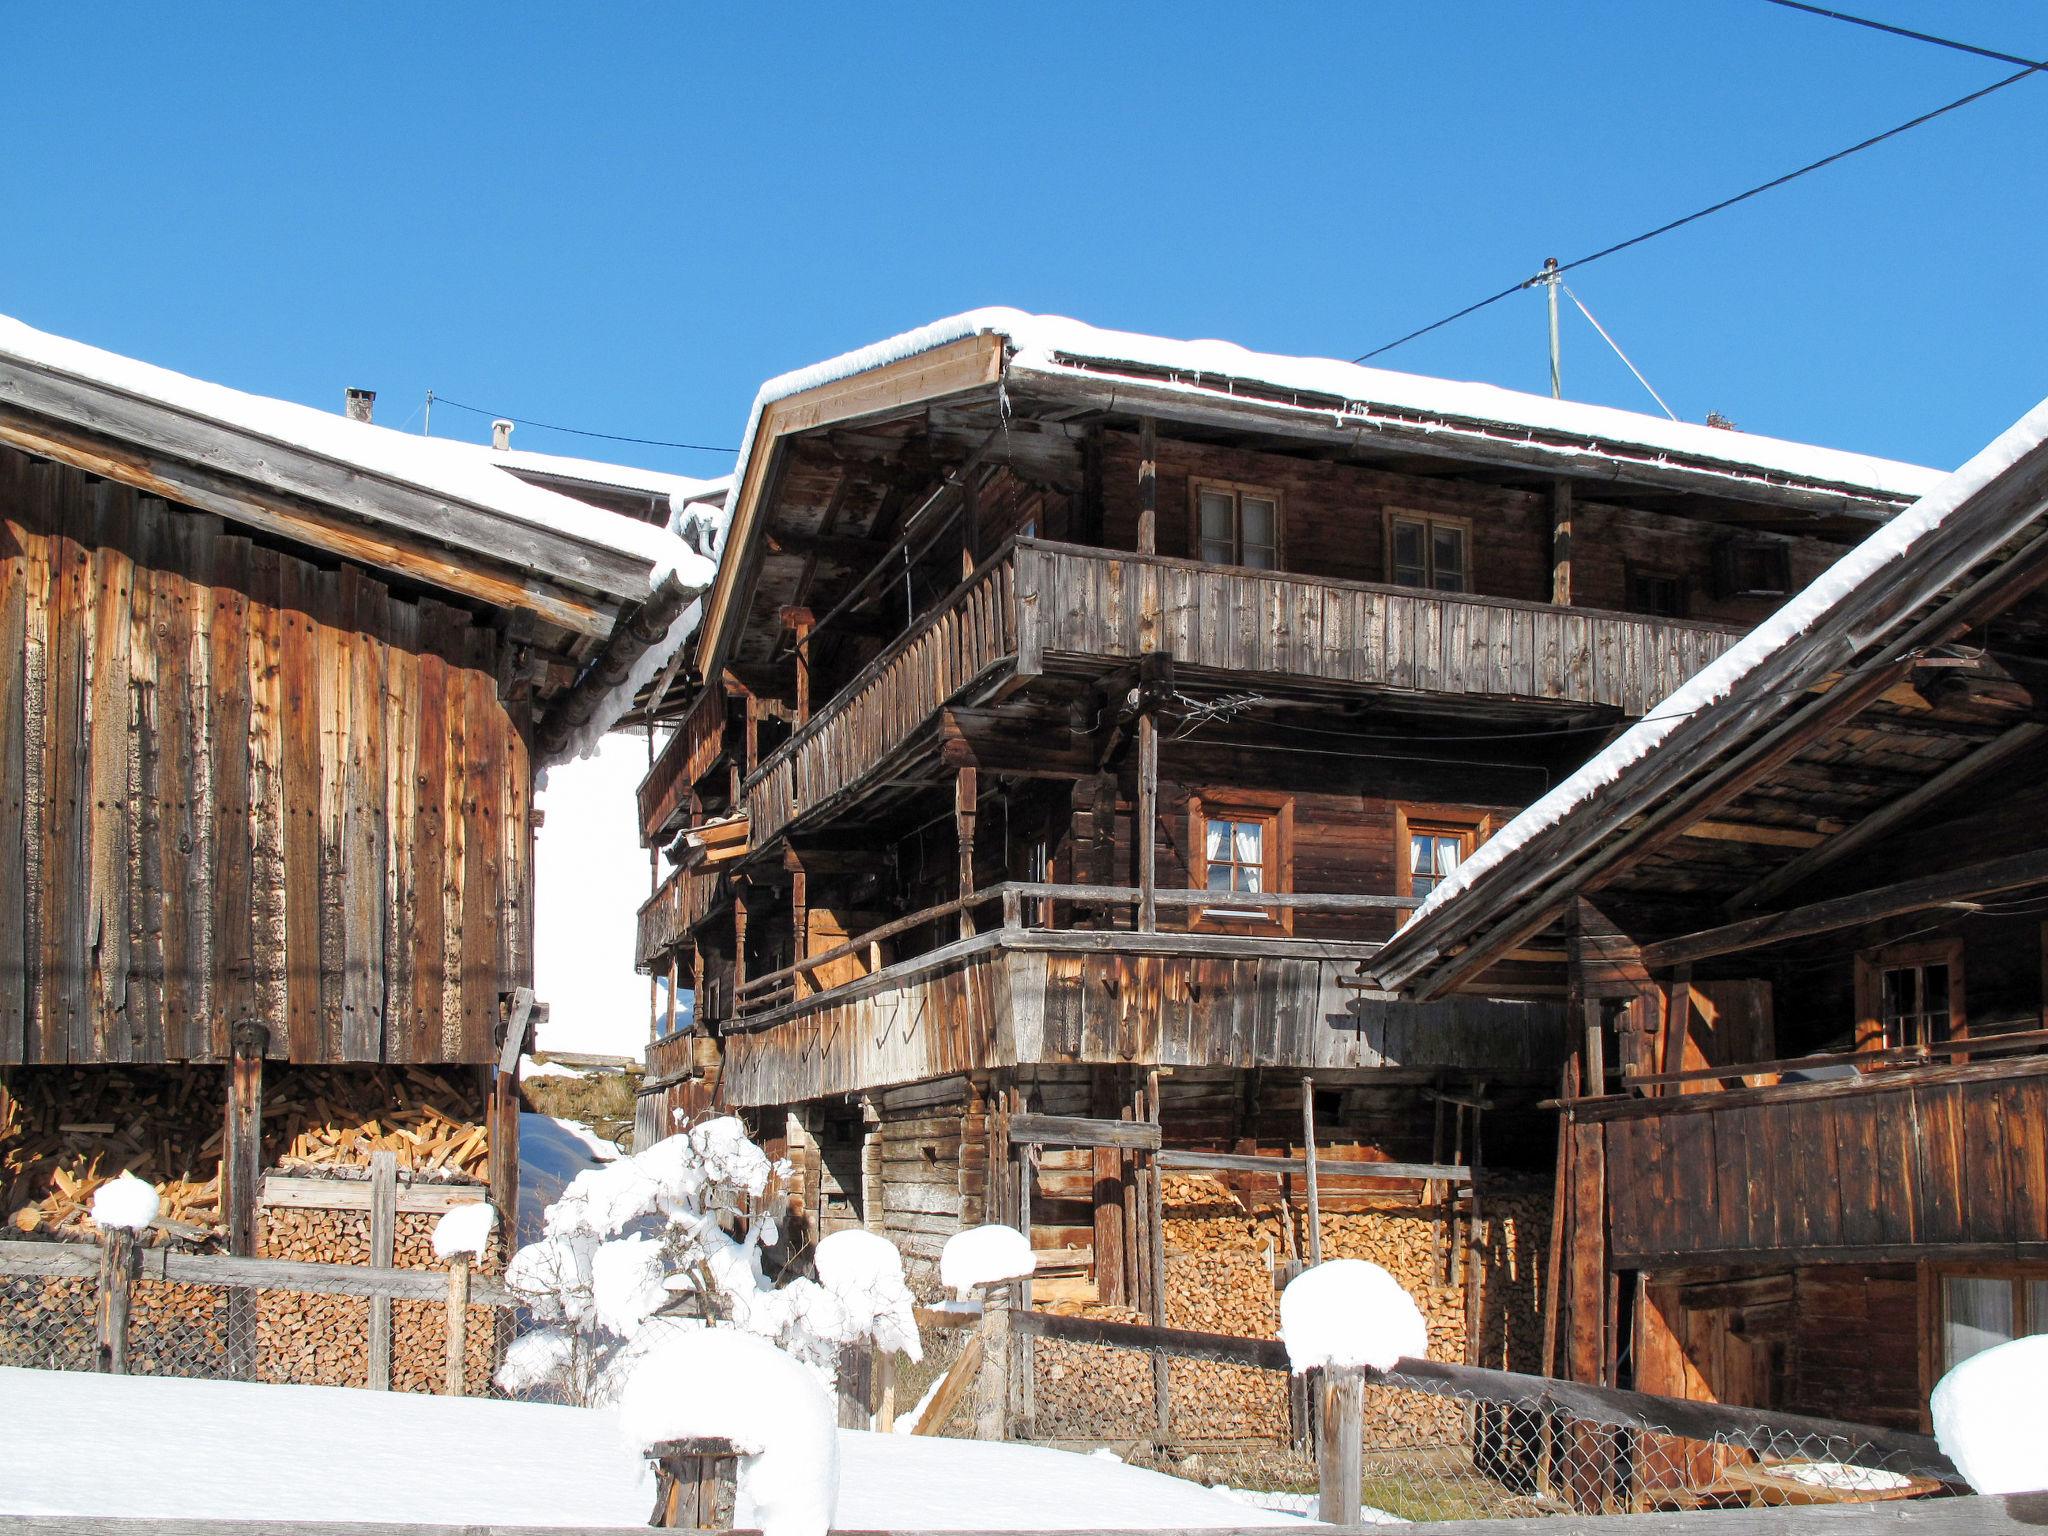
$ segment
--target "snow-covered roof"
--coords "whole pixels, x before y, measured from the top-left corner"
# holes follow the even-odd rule
[[[501,450],[480,445],[473,445],[499,467],[515,475],[543,477],[597,487],[667,498],[671,514],[694,502],[716,500],[730,488],[730,475],[707,478],[686,476],[613,463],[519,449]]]
[[[412,435],[341,415],[208,382],[38,330],[10,317],[0,316],[0,399],[38,413],[52,408],[66,383],[171,409],[183,418],[325,462],[353,477],[373,477],[646,564],[645,589],[656,587],[673,571],[692,589],[708,585],[713,568],[669,532],[530,484],[470,444]],[[118,432],[118,423],[107,421],[98,430]]]
[[[1887,459],[1602,406],[1559,400],[1482,383],[1439,379],[1329,359],[1257,352],[1222,340],[1178,340],[1096,327],[1073,319],[991,306],[966,312],[767,380],[753,401],[733,478],[735,517],[748,518],[745,499],[765,413],[777,402],[983,334],[1003,339],[1005,383],[1123,388],[1158,411],[1162,395],[1192,410],[1263,409],[1361,440],[1397,433],[1405,444],[1433,443],[1443,452],[1508,454],[1569,474],[1597,473],[1611,479],[1687,472],[1701,483],[1760,498],[1793,493],[1836,497],[1843,506],[1887,511],[1935,488],[1942,471]],[[721,625],[731,619],[713,600]]]
[[[1373,963],[1377,976],[1405,980],[1425,957],[1457,942],[1470,900],[1508,874],[1532,875],[1524,854],[1533,840],[1573,822],[1580,841],[1618,829],[1625,816],[1610,804],[1641,766],[1667,749],[1685,751],[1696,772],[1750,738],[1714,729],[1715,716],[1732,703],[1776,689],[1789,701],[1847,660],[1834,648],[1803,658],[1815,678],[1796,681],[1777,675],[1776,667],[1804,645],[1826,621],[1869,610],[1864,644],[1876,641],[1913,613],[1900,580],[1902,563],[1979,510],[1981,501],[2025,460],[2038,461],[2048,440],[2048,401],[2042,402],[1957,471],[1850,551],[1772,616],[1676,690],[1606,748],[1507,824],[1438,885]],[[2001,521],[1982,530],[1975,558],[1984,558],[2012,529]],[[2006,514],[2023,522],[2042,513],[2042,496],[2035,493]],[[1958,569],[1934,573],[1935,589],[1969,563],[1966,551],[1954,557]],[[1546,903],[1559,892],[1545,890]]]

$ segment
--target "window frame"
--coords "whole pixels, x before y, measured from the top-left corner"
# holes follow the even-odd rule
[[[1692,583],[1684,571],[1624,561],[1624,602],[1629,611],[1656,617],[1684,620],[1691,618],[1693,603]],[[1647,582],[1670,583],[1676,595],[1677,605],[1675,613],[1659,613],[1639,600],[1640,583]]]
[[[1476,547],[1473,535],[1473,519],[1469,516],[1390,506],[1384,509],[1383,544],[1385,584],[1400,587],[1403,591],[1474,596],[1477,589],[1473,563]],[[1424,532],[1426,582],[1416,587],[1400,581],[1396,575],[1395,544],[1397,523],[1405,522],[1422,524]],[[1464,554],[1463,585],[1455,589],[1435,585],[1434,532],[1439,526],[1458,530]]]
[[[1941,939],[1876,946],[1857,952],[1854,988],[1855,1003],[1854,1048],[1858,1051],[1882,1051],[1896,1048],[1886,1040],[1882,1016],[1882,982],[1885,971],[1940,963],[1949,969],[1948,1041],[1969,1039],[1964,944],[1960,936]]]
[[[1284,571],[1286,567],[1286,509],[1283,494],[1278,487],[1214,477],[1190,477],[1188,495],[1188,556],[1197,562],[1232,569]],[[1208,561],[1202,554],[1201,499],[1205,491],[1228,494],[1233,500],[1233,559],[1228,563]],[[1251,566],[1244,564],[1243,501],[1247,496],[1271,502],[1273,509],[1273,564],[1270,568]]]
[[[1404,897],[1414,896],[1411,838],[1417,831],[1429,835],[1458,835],[1462,843],[1461,864],[1491,835],[1493,819],[1491,812],[1447,804],[1403,803],[1395,805],[1395,894]]]
[[[1951,1368],[1947,1353],[1947,1282],[1954,1279],[2005,1280],[2011,1285],[2015,1339],[2048,1332],[2048,1317],[2029,1319],[2028,1285],[2048,1285],[2048,1265],[2020,1261],[1936,1262],[1924,1266],[1923,1315],[1923,1392]]]
[[[1293,837],[1294,799],[1292,795],[1233,789],[1192,791],[1188,801],[1187,834],[1189,885],[1195,891],[1207,889],[1206,823],[1211,819],[1265,823],[1269,831],[1262,848],[1265,894],[1287,894],[1293,891]],[[1258,913],[1196,905],[1189,908],[1189,928],[1217,932],[1252,934],[1293,933],[1295,911],[1289,906]]]

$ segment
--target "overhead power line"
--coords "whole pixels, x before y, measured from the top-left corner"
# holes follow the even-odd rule
[[[1552,276],[1597,262],[1725,210],[1899,136],[1996,93],[2048,68],[2048,61],[2019,61],[2026,66],[2013,74],[1824,157],[1741,192],[1523,280],[1352,359],[1360,364],[1506,299]],[[1998,54],[2002,60],[2013,56]]]
[[[727,454],[738,452],[735,448],[720,446],[652,439],[581,429],[536,421],[469,405],[437,393],[432,396],[434,403],[449,406],[483,416],[510,421],[536,429],[623,443]]]
[[[2022,56],[1983,47],[1808,3],[1803,0],[1766,0],[1771,4],[1905,38],[1923,42],[1996,61],[2039,68],[2044,61],[2032,60]]]

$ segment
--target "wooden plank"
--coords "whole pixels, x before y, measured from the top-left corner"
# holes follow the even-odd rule
[[[1030,1113],[1013,1113],[1009,1118],[1009,1136],[1012,1144],[1030,1143],[1048,1146],[1121,1148],[1156,1151],[1161,1145],[1160,1127],[1151,1123]]]
[[[371,1180],[328,1179],[309,1176],[269,1174],[261,1178],[260,1203],[267,1207],[353,1211],[373,1211],[375,1196]],[[489,1198],[483,1185],[407,1181],[396,1186],[394,1210],[401,1214],[439,1214]]]
[[[1473,1174],[1469,1165],[1372,1161],[1333,1160],[1326,1158],[1319,1161],[1317,1169],[1320,1180],[1357,1179],[1469,1182]],[[1210,1153],[1168,1149],[1158,1155],[1163,1168],[1245,1172],[1271,1175],[1306,1174],[1310,1162],[1303,1156]]]
[[[27,1033],[27,818],[24,804],[28,731],[19,725],[26,720],[29,560],[22,533],[11,519],[0,524],[0,719],[10,723],[0,735],[0,1064],[26,1061]],[[0,509],[12,500],[6,480],[8,466],[0,466]]]
[[[371,1267],[388,1270],[394,1266],[396,1233],[396,1154],[388,1151],[376,1151],[371,1156],[371,1219],[370,1223]],[[389,1390],[391,1386],[392,1318],[390,1296],[372,1296],[368,1312],[368,1340],[367,1385],[374,1390]]]

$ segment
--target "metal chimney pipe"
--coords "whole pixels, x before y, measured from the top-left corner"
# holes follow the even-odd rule
[[[376,391],[349,386],[345,393],[345,412],[349,419],[366,423],[371,423]]]
[[[492,447],[501,451],[509,449],[514,422],[508,419],[500,418],[492,421]]]

